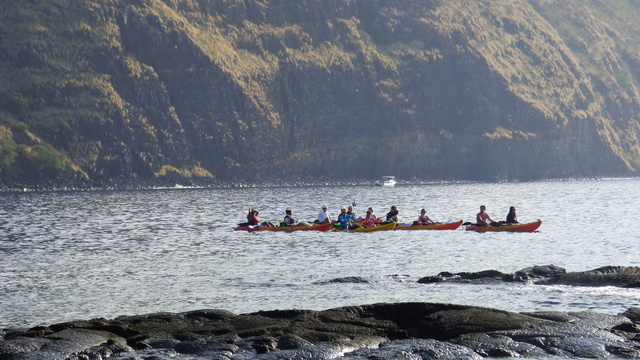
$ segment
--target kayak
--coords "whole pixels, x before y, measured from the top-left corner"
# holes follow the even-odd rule
[[[246,226],[237,226],[232,230],[239,231],[281,231],[285,232],[302,231],[327,231],[331,227],[332,223],[328,223],[324,224],[302,225],[272,227],[258,226],[258,227],[250,225]]]
[[[484,232],[506,231],[511,232],[533,232],[537,230],[540,226],[542,222],[541,220],[537,220],[539,221],[528,223],[509,224],[503,223],[505,224],[500,223],[496,226],[492,225],[488,226],[477,226],[473,224],[466,226],[465,230],[469,231]]]
[[[357,228],[353,230],[349,230],[346,232],[369,232],[378,231],[393,230],[396,225],[396,223],[395,222],[392,222],[381,225],[380,225],[369,227],[363,227]],[[343,229],[339,229],[334,227],[332,231],[346,231]]]
[[[463,220],[458,220],[460,221],[445,223],[440,223],[420,225],[405,224],[397,225],[395,226],[394,230],[454,230],[461,226]]]

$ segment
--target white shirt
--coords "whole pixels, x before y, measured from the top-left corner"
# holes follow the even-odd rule
[[[318,216],[318,223],[324,223],[327,218],[331,221],[331,216],[327,213],[329,212],[324,211],[322,212],[320,212]]]

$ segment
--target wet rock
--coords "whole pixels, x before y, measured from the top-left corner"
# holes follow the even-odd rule
[[[443,282],[472,283],[481,283],[501,281],[506,282],[522,282],[542,285],[557,284],[579,286],[614,286],[630,288],[640,287],[640,267],[608,266],[592,270],[580,272],[567,272],[564,268],[552,265],[535,266],[522,269],[512,274],[507,274],[494,270],[486,270],[478,272],[462,272],[458,273],[442,272],[435,276],[426,276],[421,278],[416,282],[424,284]]]
[[[360,349],[344,355],[345,359],[355,360],[382,359],[459,359],[478,360],[483,358],[469,348],[462,346],[445,342],[429,339],[408,339],[393,341],[383,344],[379,348],[371,349]]]
[[[546,284],[556,284],[580,286],[614,286],[630,288],[635,288],[640,287],[640,267],[612,266],[607,266],[588,271],[580,272],[569,272],[556,277],[555,276],[539,282]]]
[[[355,276],[350,276],[348,277],[336,278],[325,281],[317,282],[317,284],[321,284],[321,285],[325,284],[338,283],[369,283],[371,282],[367,279],[361,277]]]
[[[174,358],[181,359],[323,359],[343,356],[348,359],[404,358],[409,359],[478,359],[482,357],[542,357],[548,355],[603,358],[613,356],[632,358],[640,357],[637,326],[640,310],[633,308],[618,316],[586,312],[544,312],[516,313],[492,309],[451,304],[417,303],[399,303],[344,307],[322,311],[300,310],[277,310],[238,315],[220,310],[203,310],[177,314],[163,313],[59,324],[25,330],[8,332],[0,342],[0,358],[28,360],[37,359],[164,359]],[[114,332],[99,330],[107,328]]]
[[[514,281],[523,282],[529,282],[538,281],[544,279],[548,279],[557,278],[567,271],[563,268],[552,264],[550,265],[536,265],[532,267],[525,268],[518,271],[514,274]]]
[[[417,282],[424,284],[443,282],[474,283],[481,283],[501,281],[512,281],[513,276],[509,274],[505,274],[496,270],[484,270],[486,271],[474,272],[462,272],[458,273],[442,272],[435,276],[428,276],[420,278]]]

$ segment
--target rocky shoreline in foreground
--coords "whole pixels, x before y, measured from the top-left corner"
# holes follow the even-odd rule
[[[478,307],[447,304],[421,303],[397,303],[345,307],[322,311],[300,310],[267,311],[238,315],[222,310],[201,310],[182,313],[164,313],[70,322],[5,333],[0,343],[0,358],[9,360],[22,359],[184,359],[329,359],[333,358],[358,359],[478,359],[486,357],[521,357],[604,358],[609,357],[640,358],[640,308],[632,308],[620,315],[607,315],[589,312],[545,312],[517,313]]]
[[[640,358],[640,308],[633,307],[618,315],[583,312],[542,311],[517,313],[481,307],[431,303],[382,303],[368,305],[344,307],[322,311],[306,310],[277,310],[237,315],[224,310],[208,309],[179,313],[160,313],[104,319],[73,321],[28,329],[0,331],[0,358],[10,360],[61,359],[83,360],[88,359],[296,359],[472,359],[508,357],[547,358]],[[640,282],[640,267],[609,266],[584,272],[569,273],[555,265],[528,267],[513,274],[505,274],[491,270],[474,273],[444,273],[420,279],[421,283],[448,281],[476,282],[499,281],[525,281],[538,284],[557,283],[571,285],[637,287]],[[357,281],[357,278],[342,278],[334,281]]]

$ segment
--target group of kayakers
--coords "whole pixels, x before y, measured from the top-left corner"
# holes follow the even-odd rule
[[[370,227],[392,222],[399,222],[398,215],[398,211],[396,206],[391,206],[390,210],[384,218],[378,218],[374,213],[374,208],[368,207],[365,217],[356,217],[353,211],[353,206],[343,207],[338,217],[334,219],[327,211],[327,207],[323,204],[322,209],[314,223],[318,224],[329,223],[334,223],[338,229],[344,229],[353,230],[362,227]]]
[[[390,211],[382,218],[378,218],[374,213],[374,209],[369,207],[364,217],[356,217],[353,210],[353,206],[343,207],[338,217],[334,219],[327,210],[327,206],[323,205],[314,224],[335,223],[337,228],[353,230],[360,227],[370,227],[392,222],[400,222],[398,217],[399,211],[395,205],[390,207]],[[494,221],[486,211],[486,206],[480,205],[480,211],[476,216],[476,226],[487,226],[496,223],[518,224],[516,210],[514,206],[510,207],[505,221]],[[268,221],[261,222],[258,216],[260,212],[252,207],[247,214],[247,222],[238,225],[242,225],[274,227],[277,226]],[[286,209],[284,219],[279,226],[290,226],[303,225],[308,226],[309,224],[303,221],[298,221],[294,218],[291,209]],[[423,207],[417,220],[413,221],[413,225],[418,225],[435,224],[436,222],[429,218]]]

